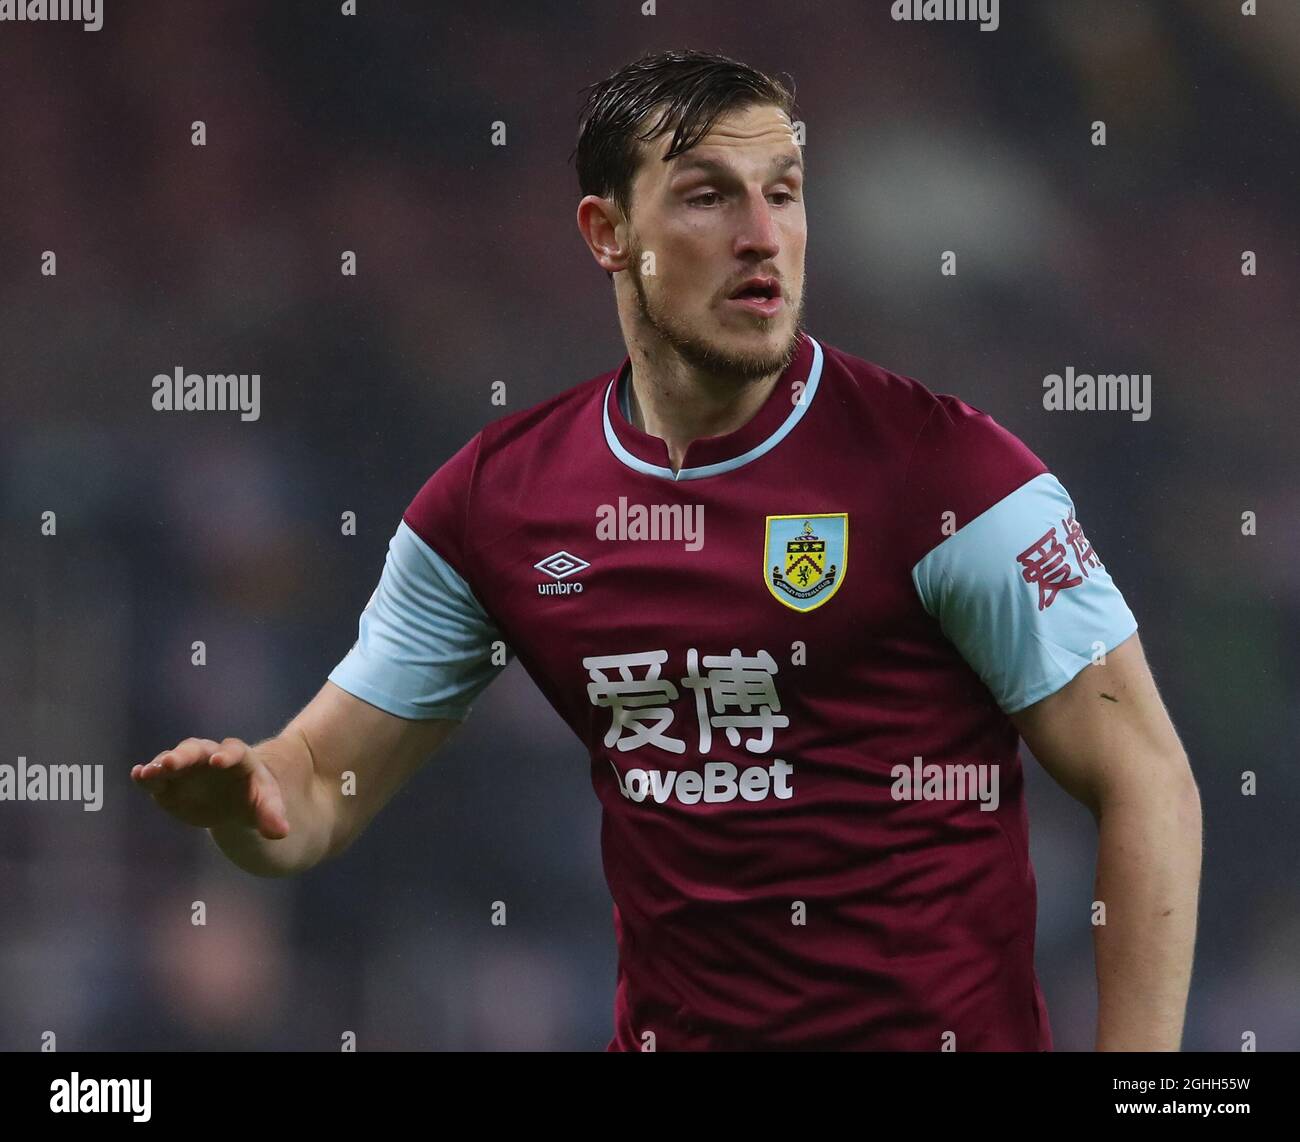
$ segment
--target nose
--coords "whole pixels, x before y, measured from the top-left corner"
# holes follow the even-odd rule
[[[735,252],[739,257],[747,255],[751,259],[765,260],[775,258],[781,249],[772,209],[761,189],[753,187],[749,192],[735,242]]]

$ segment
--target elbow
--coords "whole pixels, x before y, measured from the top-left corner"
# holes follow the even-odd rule
[[[1180,816],[1189,827],[1193,827],[1199,837],[1203,824],[1203,814],[1199,788],[1189,769],[1184,780],[1180,783],[1177,794]]]
[[[1165,787],[1164,794],[1171,805],[1175,806],[1181,817],[1194,821],[1199,829],[1202,816],[1201,803],[1199,789],[1186,754],[1180,746],[1175,757],[1161,769],[1169,775],[1163,782]]]
[[[1139,765],[1123,767],[1112,779],[1101,786],[1089,802],[1089,807],[1098,818],[1121,809],[1138,808],[1146,814],[1173,820],[1182,825],[1201,830],[1202,810],[1199,788],[1185,754],[1180,748],[1176,753],[1160,756],[1144,755]]]

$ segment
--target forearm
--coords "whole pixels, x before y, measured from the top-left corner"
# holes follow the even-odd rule
[[[1105,922],[1094,926],[1094,943],[1099,994],[1097,1051],[1177,1051],[1180,1047],[1192,966],[1202,849],[1201,807],[1195,785],[1189,781],[1154,789],[1135,789],[1102,802],[1098,812],[1099,830],[1096,899],[1105,905]]]
[[[334,806],[318,777],[309,745],[301,731],[291,726],[278,736],[252,746],[258,756],[274,774],[279,785],[290,830],[287,836],[280,839],[266,839],[254,826],[234,825],[214,827],[208,830],[219,848],[237,866],[255,875],[268,877],[287,876],[309,869],[328,855],[334,830]]]

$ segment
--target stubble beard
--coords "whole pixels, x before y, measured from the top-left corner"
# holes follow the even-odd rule
[[[652,328],[663,342],[685,362],[702,371],[748,383],[785,372],[796,352],[803,323],[805,291],[801,292],[798,308],[790,337],[780,348],[767,352],[734,352],[683,326],[667,308],[656,311],[651,304],[640,271],[641,260],[639,247],[633,244],[628,268],[636,296],[639,318]],[[756,318],[759,328],[765,329],[786,315],[782,313],[771,318]]]

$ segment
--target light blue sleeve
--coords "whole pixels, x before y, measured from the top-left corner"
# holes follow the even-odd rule
[[[503,667],[492,663],[492,643],[503,638],[459,574],[403,521],[391,539],[380,581],[359,619],[359,639],[328,677],[330,681],[359,698],[397,716],[419,720],[439,718],[463,720],[477,697]]]
[[[1112,650],[1136,631],[1138,622],[1079,527],[1069,495],[1056,478],[1046,472],[1030,480],[932,549],[912,569],[912,579],[924,607],[988,688],[1004,713],[1013,713],[1059,690],[1092,662],[1095,652]]]

